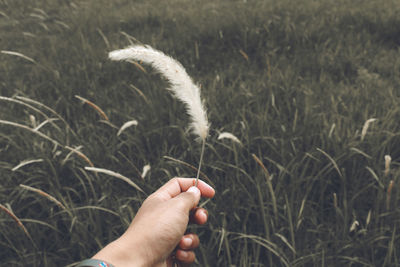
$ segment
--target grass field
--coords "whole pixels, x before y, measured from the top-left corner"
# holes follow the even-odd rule
[[[179,60],[202,89],[212,128],[206,146],[202,178],[214,186],[217,193],[214,199],[200,203],[209,210],[210,217],[207,226],[190,226],[200,236],[202,244],[197,253],[197,266],[400,266],[400,14],[400,2],[393,0],[318,0],[240,0],[146,0],[33,0],[0,0],[0,266],[68,266],[90,256],[125,230],[142,201],[159,186],[175,176],[194,177],[201,147],[187,131],[188,118],[184,112],[184,106],[169,95],[166,82],[150,67],[108,61],[107,55],[109,51],[137,43],[148,44]],[[144,192],[121,179],[86,167],[110,170],[126,177]],[[234,134],[243,144],[217,138],[222,131]],[[133,119],[139,123],[116,135],[123,124]],[[142,178],[143,166],[150,164],[151,170]],[[90,103],[96,104],[105,114],[100,113]]]

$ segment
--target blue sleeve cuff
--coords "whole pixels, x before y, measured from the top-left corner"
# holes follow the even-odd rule
[[[92,259],[88,259],[79,263],[76,267],[114,267],[113,265],[101,260]]]

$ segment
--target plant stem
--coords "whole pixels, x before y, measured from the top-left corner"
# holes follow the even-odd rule
[[[195,186],[197,187],[198,183],[199,175],[200,175],[200,171],[203,159],[204,152],[205,148],[205,137],[202,142],[202,147],[201,152],[199,165],[196,178]]]

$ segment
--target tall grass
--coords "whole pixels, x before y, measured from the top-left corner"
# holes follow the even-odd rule
[[[213,200],[200,203],[209,210],[209,224],[190,228],[199,234],[202,244],[197,253],[198,266],[400,266],[399,227],[400,88],[398,49],[399,44],[400,4],[396,1],[294,1],[199,1],[177,0],[167,1],[89,0],[85,1],[19,0],[0,0],[0,157],[0,260],[8,266],[65,266],[86,258],[122,233],[147,195],[173,176],[195,176],[200,149],[186,132],[186,117],[179,116],[185,109],[163,89],[168,85],[150,68],[144,73],[138,65],[112,63],[107,60],[107,53],[111,50],[142,42],[161,50],[179,60],[200,84],[212,127],[201,177],[215,185],[217,193]],[[224,131],[233,134],[241,143],[218,138]],[[150,164],[151,170],[143,176],[141,169]],[[136,127],[120,129],[131,120]]]

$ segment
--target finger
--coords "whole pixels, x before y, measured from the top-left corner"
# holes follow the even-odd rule
[[[194,262],[195,260],[195,253],[192,251],[187,251],[179,249],[176,252],[175,256],[176,260],[177,260],[182,263],[186,264],[190,264]]]
[[[192,185],[187,191],[182,193],[170,200],[169,201],[171,207],[174,207],[181,211],[182,211],[187,214],[188,217],[189,215],[190,210],[191,210],[197,206],[200,200],[201,194],[200,190],[196,187]]]
[[[206,223],[208,219],[208,213],[206,209],[202,208],[196,208],[191,212],[189,221],[190,223],[194,223],[200,225],[202,225]]]
[[[187,234],[182,237],[178,245],[179,249],[184,250],[192,250],[198,247],[200,243],[199,237],[195,234],[189,233],[191,234]]]
[[[197,179],[191,178],[173,178],[156,191],[155,193],[161,195],[167,200],[171,198],[175,197],[181,193],[187,191],[190,187],[195,185],[195,180]],[[203,181],[199,180],[198,183],[198,187],[203,197],[210,198],[214,196],[215,192],[213,188]]]

